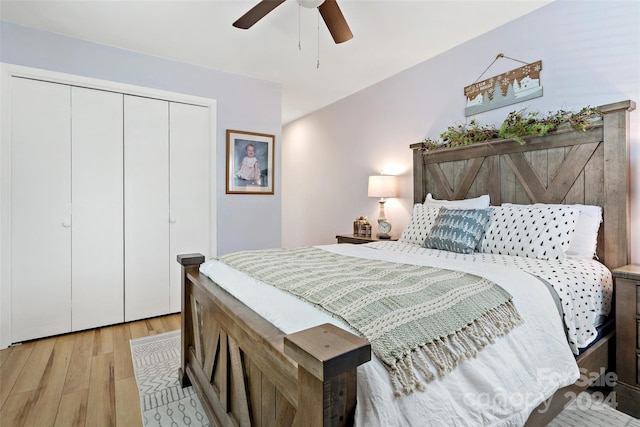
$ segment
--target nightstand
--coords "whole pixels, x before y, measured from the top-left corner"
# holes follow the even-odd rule
[[[342,234],[340,235],[336,235],[337,242],[338,244],[345,243],[360,244],[373,242],[380,241],[397,241],[399,238],[393,236],[389,239],[378,239],[375,235],[369,236],[361,236],[349,234]]]
[[[611,271],[615,281],[616,338],[616,359],[617,383],[615,387],[617,402],[617,409],[635,417],[640,417],[640,265],[628,265]]]

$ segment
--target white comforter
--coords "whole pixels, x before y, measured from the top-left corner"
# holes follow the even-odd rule
[[[476,426],[481,425],[522,426],[534,408],[553,394],[557,389],[573,383],[579,378],[579,371],[565,334],[561,318],[546,286],[536,278],[518,268],[481,262],[455,261],[455,265],[444,266],[442,260],[435,257],[374,248],[375,245],[327,245],[319,248],[345,255],[399,262],[457,269],[484,277],[500,285],[512,295],[516,307],[524,319],[524,323],[478,353],[476,358],[464,361],[449,374],[428,384],[425,392],[420,391],[398,398],[394,397],[388,373],[383,364],[372,355],[372,360],[358,368],[358,403],[356,409],[356,426]],[[345,324],[292,295],[258,281],[212,259],[201,266],[201,271],[244,303],[286,333],[290,333],[324,323],[332,323],[348,330]]]

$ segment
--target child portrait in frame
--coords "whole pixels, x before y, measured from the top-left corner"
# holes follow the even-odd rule
[[[233,130],[227,130],[227,155],[226,194],[274,194],[273,183],[274,135]]]

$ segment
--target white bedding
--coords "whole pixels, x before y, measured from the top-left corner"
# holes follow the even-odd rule
[[[356,426],[438,426],[445,425],[468,426],[486,425],[519,426],[523,424],[532,410],[561,387],[574,383],[579,378],[579,371],[565,334],[562,321],[549,291],[542,282],[520,268],[496,263],[457,258],[453,264],[443,265],[443,259],[424,253],[410,253],[413,245],[407,245],[403,253],[401,245],[392,245],[385,249],[383,245],[370,244],[366,245],[326,245],[319,248],[345,255],[399,262],[457,269],[484,277],[500,285],[512,295],[515,305],[526,322],[482,350],[476,358],[464,361],[445,377],[428,383],[426,391],[395,398],[386,367],[372,355],[372,361],[358,367],[358,404],[356,408]],[[350,329],[340,321],[285,292],[260,282],[217,261],[211,260],[201,266],[201,271],[244,303],[287,334],[323,323],[331,323],[346,329]]]

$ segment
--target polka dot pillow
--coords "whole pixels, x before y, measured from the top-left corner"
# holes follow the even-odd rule
[[[440,207],[432,207],[426,206],[420,203],[421,204],[415,204],[409,224],[404,230],[399,240],[401,242],[420,245],[424,242],[438,215]]]
[[[518,256],[548,260],[562,260],[566,258],[566,253],[575,230],[576,225],[579,214],[578,210],[564,206],[535,207],[530,205],[526,206],[509,205],[507,206],[493,207],[490,219],[484,236],[479,245],[479,251],[485,253]]]

